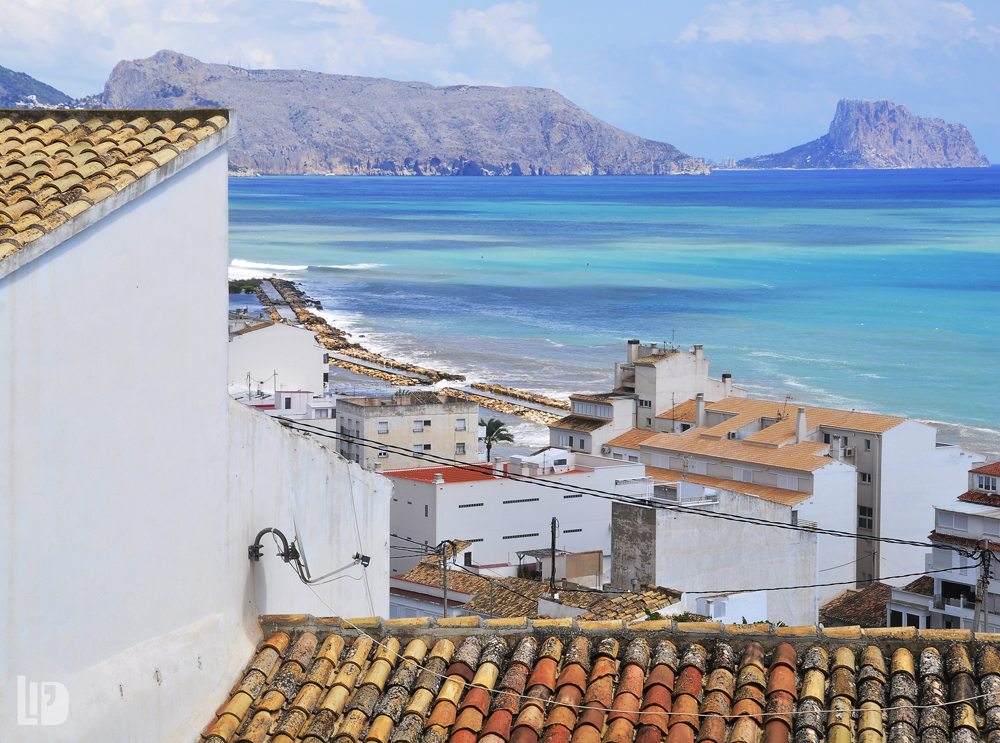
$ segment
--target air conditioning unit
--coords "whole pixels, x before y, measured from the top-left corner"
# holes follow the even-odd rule
[[[855,447],[851,447],[843,449],[843,456],[849,458],[853,458],[855,455]]]
[[[601,450],[601,453],[606,455],[611,453],[611,449],[610,446],[602,446],[600,452]]]
[[[730,440],[738,440],[738,432],[736,431],[731,431],[727,433],[727,438]]]

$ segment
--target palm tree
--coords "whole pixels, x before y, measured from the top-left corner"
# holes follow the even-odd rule
[[[486,443],[487,462],[491,461],[491,451],[494,445],[500,442],[513,443],[514,439],[504,422],[496,418],[492,418],[487,422],[480,419],[479,426],[485,427],[486,431],[484,436],[479,437],[479,441]]]

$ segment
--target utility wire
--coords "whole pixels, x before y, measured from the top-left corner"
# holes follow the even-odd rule
[[[896,538],[868,536],[850,532],[780,523],[752,517],[720,513],[657,502],[637,497],[628,497],[597,489],[546,481],[537,476],[504,473],[503,477],[573,494],[587,495],[630,505],[636,505],[679,513],[690,513],[704,517],[794,531],[907,546],[946,549],[959,552],[972,557],[976,551],[952,545],[941,545]],[[385,444],[353,435],[341,434],[297,420],[276,416],[284,424],[293,429],[342,442],[376,450],[390,450],[411,458],[453,467],[492,474],[494,468],[481,464],[472,464],[431,454],[417,453],[398,446]],[[312,429],[306,432],[303,428]]]
[[[372,643],[398,659],[402,659],[403,655],[398,651],[394,651],[384,643],[341,615],[315,591],[311,585],[305,584],[316,597],[331,613],[332,617],[339,619],[342,625],[355,630],[361,635],[369,639]],[[882,707],[879,711],[884,712],[906,709],[916,710],[942,708],[946,709],[952,706],[988,697],[993,693],[984,693],[959,700],[927,705],[907,705],[899,707]],[[825,715],[843,710],[823,709],[825,710],[797,710],[787,713],[794,717],[801,715]],[[447,681],[449,677],[425,667],[421,671]],[[717,717],[718,715],[710,713],[685,713],[690,717],[702,718]],[[563,701],[562,706],[578,710],[584,710],[589,708],[581,704],[573,704]],[[519,699],[535,699],[526,694],[515,694],[507,690],[510,695]],[[649,714],[663,714],[653,711],[638,711],[630,714],[641,716]]]

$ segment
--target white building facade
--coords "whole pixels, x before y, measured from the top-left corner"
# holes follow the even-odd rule
[[[197,130],[202,139],[171,159],[146,160],[89,209],[64,205],[66,220],[14,252],[3,242],[0,253],[0,509],[0,740],[192,742],[215,713],[260,638],[258,614],[305,611],[328,616],[331,606],[381,614],[388,610],[388,482],[344,461],[334,452],[231,400],[227,393],[226,285],[228,257],[227,142],[235,126],[229,111],[215,125]],[[318,587],[316,597],[268,547],[260,563],[249,561],[247,547],[265,526],[299,537],[315,573],[348,564],[360,545],[373,559],[365,576],[357,566],[347,572],[358,579]],[[59,684],[67,691],[67,717],[60,726],[17,726],[18,680]],[[67,132],[87,119],[129,135],[116,111],[26,111],[1,114],[38,118],[44,127],[65,119]],[[69,405],[51,390],[64,387],[66,358],[90,386]],[[187,117],[205,120],[205,111],[165,111],[160,131]],[[130,126],[159,135],[138,112]],[[163,286],[172,287],[170,308],[164,306]],[[342,516],[356,508],[359,528]]]
[[[394,484],[391,512],[391,543],[400,547],[399,555],[418,544],[433,548],[446,538],[472,542],[471,547],[458,560],[470,565],[495,569],[502,575],[513,575],[522,561],[518,553],[551,547],[551,518],[558,519],[556,549],[572,553],[600,550],[610,567],[611,543],[611,500],[576,492],[572,488],[587,488],[625,496],[643,495],[652,485],[641,464],[610,464],[597,457],[550,449],[530,458],[511,458],[511,462],[495,462],[493,468],[430,467],[385,472]],[[394,553],[392,573],[404,574],[419,561],[419,557],[403,558]],[[531,475],[547,485],[569,488],[548,487],[503,476],[507,473]]]
[[[273,394],[282,390],[308,390],[322,395],[329,370],[326,350],[316,342],[314,333],[306,329],[281,323],[259,322],[230,331],[228,349],[229,387],[235,389],[246,390],[251,394],[259,391]]]

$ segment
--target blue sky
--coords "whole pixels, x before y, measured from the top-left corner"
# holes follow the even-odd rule
[[[650,138],[669,142],[698,157],[738,157],[781,151],[825,133],[839,98],[890,99],[918,115],[967,124],[985,156],[1000,164],[1000,3],[995,0],[847,0],[810,2],[795,0],[725,0],[721,2],[546,0],[497,3],[462,0],[141,0],[0,0],[0,65],[26,72],[75,96],[99,91],[117,60],[146,57],[166,47],[207,61],[426,81],[437,85],[472,84],[523,85],[553,88],[609,123]]]

